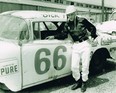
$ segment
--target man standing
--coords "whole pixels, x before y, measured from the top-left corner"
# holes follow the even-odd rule
[[[85,92],[87,87],[86,85],[87,79],[88,81],[89,67],[91,53],[91,49],[92,47],[90,41],[89,43],[89,38],[91,35],[91,39],[93,38],[94,40],[97,36],[96,33],[96,29],[94,25],[90,23],[87,19],[83,18],[77,16],[76,13],[77,12],[75,6],[73,5],[71,5],[66,8],[66,13],[68,21],[67,24],[68,28],[68,32],[72,38],[74,42],[72,49],[72,58],[71,62],[72,61],[71,65],[72,75],[76,82],[75,83],[71,88],[73,90],[77,89],[77,88],[81,87],[81,91],[84,92]],[[81,68],[82,69],[80,73],[79,67],[80,69],[80,61],[82,65]],[[90,32],[90,36],[89,34],[88,36],[88,32]]]
[[[87,87],[86,85],[87,79],[88,81],[89,67],[91,53],[91,49],[92,47],[90,42],[90,38],[91,36],[91,40],[96,38],[97,37],[96,33],[96,29],[94,25],[87,20],[87,19],[80,17],[77,16],[76,13],[77,12],[75,6],[73,5],[71,5],[66,8],[67,22],[64,27],[65,30],[59,34],[53,36],[49,36],[45,39],[59,39],[63,38],[62,39],[67,37],[69,33],[70,37],[71,36],[74,43],[72,49],[72,56],[71,65],[72,75],[75,80],[75,84],[73,85],[71,89],[74,90],[80,87],[81,87],[81,91],[84,92],[85,92]],[[80,69],[80,62],[82,66],[81,67],[81,72]],[[89,35],[88,33],[89,31]]]

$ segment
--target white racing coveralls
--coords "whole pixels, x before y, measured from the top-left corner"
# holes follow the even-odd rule
[[[79,80],[81,76],[80,75],[80,69],[81,69],[82,79],[83,81],[87,81],[88,80],[89,68],[90,59],[91,51],[91,47],[92,49],[91,45],[88,40],[85,40],[85,41],[78,43],[74,43],[74,44],[72,48],[73,48],[72,53],[72,64],[71,65],[72,75],[77,82]],[[81,68],[80,67],[81,64]]]

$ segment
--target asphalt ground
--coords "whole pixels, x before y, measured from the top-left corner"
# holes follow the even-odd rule
[[[90,76],[89,79],[89,81],[87,83],[88,87],[85,93],[116,93],[116,62],[108,62],[107,66],[106,66],[105,70],[102,70],[104,71]],[[15,92],[18,93],[81,93],[81,92],[80,88],[79,88],[75,90],[71,90],[71,86],[74,84],[74,80],[71,75],[70,76],[59,79],[49,82],[39,85],[25,89],[19,92]],[[4,90],[0,89],[0,93],[14,93],[8,90]]]

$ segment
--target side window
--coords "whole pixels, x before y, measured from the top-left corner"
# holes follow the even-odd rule
[[[56,22],[40,22],[40,28],[41,38],[42,40],[46,38],[48,36],[57,34],[57,32],[56,32],[58,28],[57,24],[54,23]]]
[[[40,33],[40,29],[39,22],[33,22],[33,34],[34,40],[40,39],[41,38]]]
[[[33,34],[34,40],[40,39],[44,39],[48,36],[53,34],[50,33],[56,33],[52,31],[56,31],[57,29],[57,27],[54,23],[50,22],[33,22]]]
[[[57,30],[57,27],[54,23],[50,22],[45,22],[45,23],[49,30],[55,30],[53,31]]]
[[[63,31],[63,22],[53,22],[47,21],[45,22],[33,22],[33,31],[34,37],[33,35],[34,39],[35,40],[39,39],[44,40],[46,37],[59,34]]]
[[[43,22],[40,22],[40,31],[47,30]]]

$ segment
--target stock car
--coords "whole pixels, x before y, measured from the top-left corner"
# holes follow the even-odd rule
[[[73,43],[70,37],[70,36],[62,40],[55,39],[51,40],[47,40],[46,37],[52,35],[54,35],[59,33],[64,29],[61,29],[63,24],[63,23],[67,21],[67,16],[63,13],[54,12],[34,11],[8,11],[0,14],[0,86],[5,86],[12,91],[16,92],[26,88],[40,84],[60,78],[70,75],[71,73],[70,64],[71,66],[71,55],[72,47]],[[96,64],[99,68],[103,67],[101,65],[101,56],[95,56],[100,54],[98,53],[103,53],[102,55],[107,52],[110,54],[110,50],[112,49],[116,49],[116,37],[115,37],[111,35],[105,38],[101,36],[98,36],[94,42],[92,44],[93,47],[91,59],[92,67],[91,71],[96,70],[97,72]],[[105,55],[102,59],[110,57],[110,55],[109,56]]]

